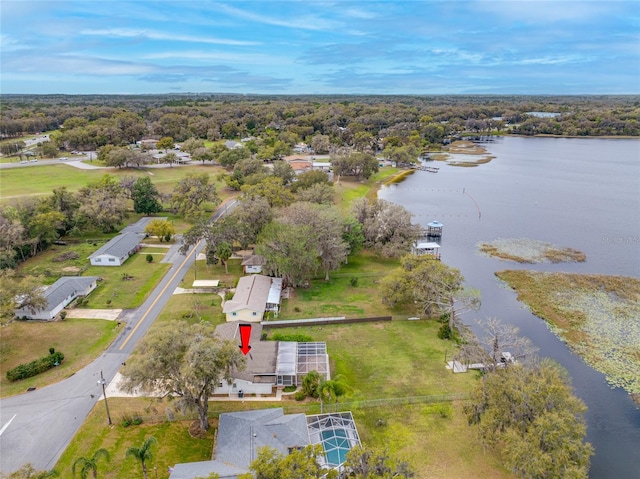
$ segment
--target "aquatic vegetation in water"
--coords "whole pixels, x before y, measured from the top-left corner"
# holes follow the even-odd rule
[[[572,262],[583,262],[587,259],[585,254],[573,248],[562,247],[546,242],[524,238],[517,239],[509,238],[501,238],[490,242],[483,242],[478,244],[479,250],[486,255],[508,260],[512,260],[521,263],[549,263]]]
[[[490,162],[494,157],[489,155],[485,148],[470,141],[456,141],[451,144],[446,152],[431,153],[429,157],[433,160],[438,161],[445,161],[449,165],[463,167],[473,167]]]
[[[630,277],[560,273],[550,273],[508,270],[495,273],[518,293],[518,298],[530,307],[533,313],[547,321],[552,331],[567,343],[569,347],[592,367],[605,375],[608,382],[615,387],[621,387],[630,393],[636,402],[640,403],[640,280]]]

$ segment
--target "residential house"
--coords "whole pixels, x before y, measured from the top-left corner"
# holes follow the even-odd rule
[[[296,175],[303,173],[303,172],[311,170],[313,166],[311,161],[308,157],[304,156],[290,156],[283,159],[291,166],[293,170]]]
[[[246,274],[253,274],[262,272],[262,267],[266,264],[265,258],[261,255],[248,255],[243,258],[241,264],[243,268],[243,272]]]
[[[86,296],[97,287],[98,277],[92,276],[83,277],[79,276],[70,276],[68,277],[62,277],[54,283],[46,288],[43,295],[47,302],[46,306],[41,310],[33,312],[26,308],[19,308],[15,310],[15,315],[20,318],[43,320],[53,320],[63,309],[66,306],[77,298]]]
[[[243,144],[232,140],[226,140],[224,144],[225,147],[232,150],[242,148],[245,146]]]
[[[223,312],[226,316],[226,321],[235,321],[242,320],[252,322],[258,322],[262,321],[265,311],[273,311],[277,314],[279,310],[282,282],[282,278],[273,278],[261,275],[253,275],[251,276],[244,276],[240,278],[233,298],[225,302],[223,308]]]
[[[135,143],[139,146],[148,149],[155,149],[157,145],[158,140],[156,139],[143,139]]]
[[[249,394],[271,394],[274,387],[281,386],[299,385],[308,372],[317,371],[323,379],[330,379],[329,360],[325,342],[308,342],[268,341],[262,340],[263,326],[259,323],[249,323],[242,321],[233,321],[216,326],[215,335],[221,339],[234,341],[240,344],[239,325],[248,323],[251,327],[250,346],[250,354],[246,356],[245,368],[241,371],[231,371],[232,382],[228,383],[223,380],[216,389],[214,394],[227,394],[231,396],[239,396]]]
[[[120,231],[122,234],[127,233],[145,234],[145,230],[149,223],[154,220],[168,220],[168,217],[142,217],[135,223],[128,225]]]
[[[347,454],[351,449],[360,445],[360,439],[351,413],[347,412],[305,416],[304,414],[284,414],[283,408],[273,408],[225,413],[220,414],[216,448],[213,455],[213,460],[194,463],[178,464],[171,468],[170,479],[193,479],[197,477],[206,477],[215,472],[225,479],[235,479],[238,475],[249,472],[250,465],[257,457],[261,448],[270,447],[285,455],[311,444],[318,444],[322,446],[324,454],[318,458],[325,467],[339,469],[344,462]],[[231,468],[237,468],[237,473]]]
[[[95,266],[120,266],[132,255],[140,249],[140,243],[145,235],[137,233],[123,233],[113,238],[89,256],[91,264]]]

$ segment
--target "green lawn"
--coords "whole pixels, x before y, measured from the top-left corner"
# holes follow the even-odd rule
[[[156,405],[146,399],[139,410],[126,408],[119,403],[130,401],[112,397],[109,401],[114,426],[108,428],[103,401],[99,402],[63,454],[55,467],[62,477],[70,478],[72,465],[78,457],[91,457],[98,448],[106,448],[112,457],[109,463],[99,462],[98,477],[106,479],[138,479],[142,477],[141,465],[132,458],[126,458],[126,450],[130,447],[139,447],[148,436],[156,437],[158,444],[152,448],[153,458],[148,462],[149,478],[168,478],[168,467],[183,462],[190,462],[210,459],[213,442],[213,427],[204,438],[194,438],[189,433],[189,421],[145,423],[137,426],[130,426],[126,428],[121,425],[123,414],[130,413],[153,414]]]
[[[54,189],[65,185],[69,191],[77,191],[91,181],[95,181],[105,174],[110,174],[118,177],[131,176],[136,177],[149,176],[160,192],[167,193],[172,191],[175,184],[189,172],[205,172],[210,174],[216,185],[221,197],[229,196],[230,192],[223,188],[224,184],[216,180],[218,173],[223,172],[222,168],[210,165],[193,165],[170,168],[138,169],[129,168],[125,169],[108,169],[86,170],[76,168],[63,163],[52,165],[42,165],[26,168],[18,168],[3,170],[0,197],[0,203],[9,203],[16,198],[23,196],[33,196],[49,194]]]
[[[87,365],[103,352],[120,331],[115,321],[80,319],[67,319],[63,321],[50,322],[30,321],[14,321],[2,327],[2,338],[0,344],[0,389],[2,397],[10,396],[25,392],[28,387],[42,387],[67,378]],[[11,383],[6,380],[6,371],[16,366],[49,354],[49,347],[53,347],[64,354],[65,358],[60,366],[34,377]]]
[[[121,267],[109,267],[89,266],[84,273],[85,276],[98,276],[102,278],[97,289],[88,296],[87,303],[83,307],[102,309],[108,307],[128,309],[140,306],[165,273],[170,269],[170,264],[157,262],[147,263],[145,258],[146,254],[137,253],[130,257]],[[127,275],[129,279],[122,279]]]
[[[220,324],[225,322],[225,317],[222,313],[222,309],[221,305],[222,299],[218,294],[212,293],[199,293],[195,294],[175,294],[171,297],[152,327],[158,324],[173,320],[184,320],[192,323],[200,321],[205,321],[215,325]]]
[[[414,316],[410,311],[402,310],[393,310],[382,304],[379,293],[377,282],[391,270],[399,265],[398,260],[381,258],[368,252],[364,252],[349,258],[349,263],[342,266],[340,270],[331,274],[329,281],[325,281],[324,277],[314,279],[308,289],[300,288],[295,289],[288,299],[283,300],[281,311],[278,319],[293,319],[338,316],[353,317],[394,315],[401,317]],[[352,281],[357,281],[356,286],[352,285]]]

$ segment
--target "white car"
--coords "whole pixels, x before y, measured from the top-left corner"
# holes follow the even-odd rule
[[[36,158],[32,159],[29,161],[32,163],[37,163],[38,161],[38,159]]]
[[[60,161],[64,161],[68,160],[68,157],[60,157],[59,159]]]

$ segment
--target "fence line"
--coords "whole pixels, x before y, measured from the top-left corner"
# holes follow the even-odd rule
[[[262,321],[261,324],[264,328],[280,328],[305,326],[322,325],[343,324],[388,321],[392,321],[392,316],[380,316],[378,317],[352,318],[339,317],[317,318],[313,318],[293,320],[266,321]]]
[[[398,405],[431,404],[444,403],[460,400],[467,400],[470,396],[466,393],[447,394],[369,399],[337,403],[338,411],[344,411]],[[145,423],[175,422],[189,420],[198,420],[198,414],[194,412],[185,414],[172,411],[168,414],[149,414],[129,412],[113,419],[117,424],[125,416],[142,418]],[[309,409],[316,409],[320,407],[320,402],[301,403],[278,402],[274,400],[273,404],[269,403],[269,407],[282,407],[287,414],[296,413],[308,413]],[[209,408],[209,415],[211,420],[212,414],[221,414],[227,412],[247,410],[244,403],[234,402],[239,407],[221,408]],[[326,413],[334,411],[335,404],[326,403],[324,408]]]

